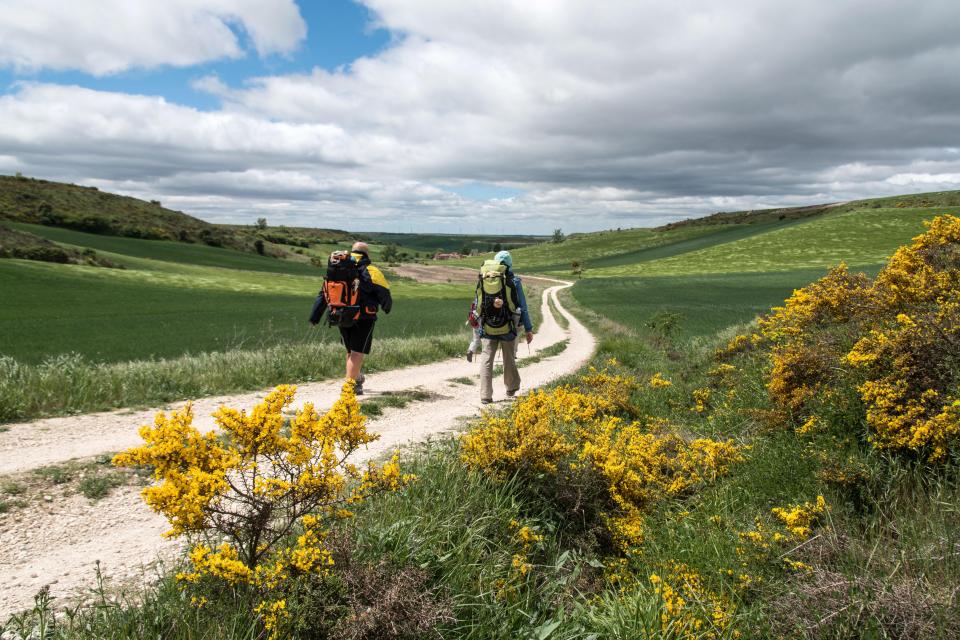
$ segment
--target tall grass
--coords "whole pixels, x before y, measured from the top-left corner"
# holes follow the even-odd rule
[[[64,414],[151,405],[212,395],[258,389],[281,383],[317,381],[342,375],[344,367],[344,351],[340,343],[283,344],[258,350],[238,350],[206,353],[170,359],[116,363],[93,363],[76,354],[56,356],[36,365],[21,363],[12,358],[0,356],[0,423]],[[374,351],[365,364],[365,371],[372,372],[430,362],[461,354],[465,344],[463,334],[446,334],[431,337],[387,338],[376,341]]]
[[[5,640],[101,640],[107,638],[114,640],[140,640],[146,638],[162,638],[166,640],[255,640],[263,637],[261,625],[252,611],[255,602],[239,593],[224,596],[222,600],[202,609],[192,605],[189,596],[185,596],[171,574],[159,576],[158,580],[137,590],[115,594],[106,588],[98,567],[97,585],[83,602],[63,608],[43,589],[36,596],[33,608],[0,621],[0,636]]]

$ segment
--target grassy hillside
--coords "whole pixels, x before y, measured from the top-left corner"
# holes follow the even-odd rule
[[[96,233],[137,237],[199,240],[204,231],[213,234],[214,226],[180,212],[165,208],[157,201],[150,202],[100,191],[96,188],[16,176],[0,176],[0,219],[54,226],[63,226]]]
[[[675,223],[654,229],[630,229],[574,235],[561,243],[546,242],[512,251],[517,270],[570,277],[572,261],[582,263],[586,277],[752,272],[817,268],[823,269],[842,260],[857,266],[876,265],[890,255],[895,247],[922,231],[922,221],[938,214],[960,211],[960,192],[941,192],[858,201],[837,205],[723,213]],[[462,261],[465,265],[478,266],[485,256]]]
[[[448,252],[460,252],[465,248],[469,250],[489,251],[497,244],[506,249],[511,249],[541,242],[545,240],[543,236],[481,235],[422,234],[369,232],[364,234],[372,241],[383,244],[393,244],[404,247],[417,252],[432,254],[441,250]]]
[[[264,272],[312,275],[322,275],[321,271],[307,263],[281,260],[226,248],[196,244],[101,235],[77,231],[70,229],[30,224],[8,223],[10,227],[42,237],[62,245],[87,248],[113,255],[119,262],[135,268],[139,263],[124,258],[142,258],[183,265],[207,266]]]
[[[589,271],[593,276],[654,275],[711,273],[760,272],[809,268],[825,269],[842,261],[854,266],[876,265],[888,258],[898,246],[924,230],[923,222],[937,213],[960,213],[960,206],[923,208],[884,208],[856,207],[831,213],[815,219],[767,231],[731,242],[727,242],[650,262],[604,267]]]
[[[291,247],[305,247],[313,243],[346,242],[355,236],[343,231],[324,229],[304,229],[283,227],[260,229],[244,225],[216,225],[165,207],[157,200],[146,201],[101,191],[96,188],[19,176],[0,176],[0,220],[34,224],[92,233],[98,235],[173,241],[228,248],[248,252],[258,252],[256,241],[261,240],[263,253],[275,257],[290,257]]]
[[[121,266],[97,255],[93,249],[87,248],[82,250],[59,245],[41,236],[22,229],[16,228],[13,223],[0,224],[0,258],[9,258],[66,264],[85,264],[93,266],[112,267],[117,267]]]

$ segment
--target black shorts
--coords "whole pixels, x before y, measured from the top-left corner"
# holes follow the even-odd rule
[[[374,328],[376,320],[368,318],[358,320],[354,326],[348,327],[339,327],[342,342],[348,352],[360,352],[366,354],[370,353]]]

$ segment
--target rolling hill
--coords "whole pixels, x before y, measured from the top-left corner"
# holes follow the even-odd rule
[[[312,242],[342,242],[354,237],[345,231],[322,229],[289,229],[282,227],[258,230],[250,226],[212,224],[164,206],[157,200],[148,201],[101,191],[97,188],[18,176],[0,176],[0,220],[67,229],[100,235],[193,243],[248,252],[261,252],[276,257],[289,257],[290,252],[284,245],[305,246]],[[263,241],[262,249],[257,248],[257,240]]]

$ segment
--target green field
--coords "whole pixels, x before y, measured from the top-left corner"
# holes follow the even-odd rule
[[[819,268],[765,273],[735,273],[647,277],[599,278],[580,281],[573,289],[574,299],[582,306],[627,327],[640,331],[651,329],[648,325],[669,322],[672,328],[668,330],[674,338],[688,339],[695,336],[711,335],[728,326],[750,321],[774,305],[779,304],[796,289],[822,276],[825,272]],[[865,269],[873,274],[877,268]]]
[[[199,287],[191,288],[120,278],[85,277],[70,266],[39,264],[12,260],[0,262],[0,286],[8,297],[0,317],[0,333],[4,338],[1,353],[25,362],[38,362],[57,353],[77,352],[94,361],[111,362],[149,358],[169,358],[191,353],[237,349],[257,349],[290,342],[325,341],[338,339],[336,330],[310,327],[307,322],[317,283],[301,296]],[[461,295],[452,287],[443,287],[449,297],[409,297],[401,287],[393,314],[381,316],[376,335],[384,337],[418,336],[459,330],[470,293],[467,289]]]
[[[586,264],[585,279],[578,282],[572,293],[577,303],[621,324],[640,330],[648,330],[651,324],[669,323],[668,331],[681,338],[712,334],[727,326],[748,321],[841,262],[872,275],[896,249],[924,230],[924,222],[938,215],[960,213],[958,193],[948,192],[854,202],[831,208],[815,216],[790,219],[767,214],[760,223],[749,224],[750,216],[729,214],[731,224],[685,223],[673,229],[606,232],[585,235],[558,245],[543,245],[513,252],[516,264],[533,264],[530,269],[569,275],[569,265],[543,263],[552,253],[583,251],[580,259]]]
[[[322,270],[308,265],[203,245],[98,235],[38,225],[10,223],[12,227],[28,231],[68,247],[89,248],[126,268],[118,269],[17,260],[0,260],[0,287],[5,293],[5,303],[0,314],[0,353],[24,363],[36,363],[60,353],[74,352],[94,362],[116,362],[139,359],[169,358],[204,352],[260,349],[282,344],[336,340],[336,331],[310,327],[306,320],[322,279]],[[398,280],[392,288],[396,302],[393,314],[382,316],[376,332],[379,337],[425,336],[459,331],[472,287],[449,284],[425,285]]]

